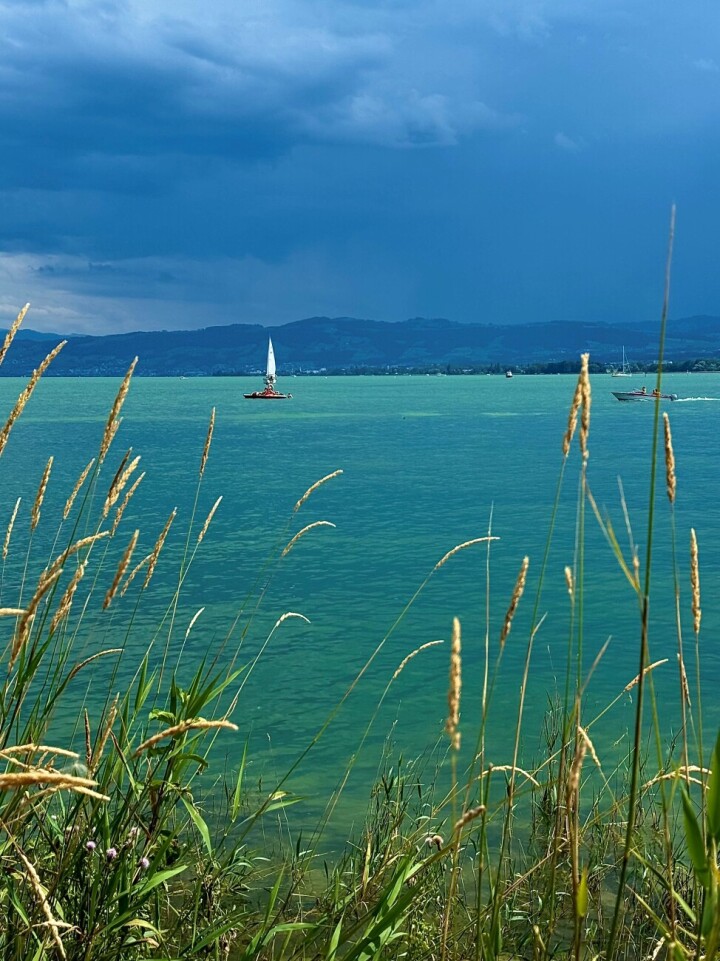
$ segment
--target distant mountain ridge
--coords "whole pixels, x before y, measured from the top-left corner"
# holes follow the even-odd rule
[[[145,331],[99,336],[58,336],[26,330],[20,332],[0,369],[1,376],[27,376],[42,360],[54,339],[69,341],[47,373],[56,376],[116,376],[124,373],[134,356],[141,358],[136,373],[148,376],[189,376],[245,374],[264,369],[268,336],[272,336],[280,372],[350,371],[441,366],[458,369],[497,365],[559,364],[576,361],[581,352],[590,350],[592,362],[610,365],[620,363],[623,345],[631,363],[650,363],[657,357],[658,322],[640,322],[628,325],[558,321],[505,326],[460,323],[442,319],[416,318],[394,323],[364,319],[313,317],[270,328],[255,324],[233,324],[193,330]],[[669,322],[666,341],[666,359],[676,362],[697,358],[720,358],[720,317],[696,316]]]

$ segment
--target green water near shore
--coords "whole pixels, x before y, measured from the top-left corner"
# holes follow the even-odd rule
[[[509,761],[522,665],[561,459],[561,445],[575,377],[475,377],[296,378],[281,382],[295,397],[286,403],[262,404],[243,401],[242,392],[258,385],[246,379],[135,379],[101,489],[108,485],[125,448],[140,454],[147,476],[125,518],[126,535],[112,549],[105,580],[135,525],[149,551],[173,506],[179,513],[157,573],[129,638],[117,684],[127,683],[173,590],[194,499],[197,471],[211,407],[217,407],[216,432],[200,496],[196,529],[219,494],[224,498],[183,588],[171,638],[171,657],[184,645],[182,670],[190,674],[202,657],[222,650],[220,663],[252,664],[277,619],[287,611],[302,613],[311,623],[292,617],[280,626],[247,678],[234,718],[241,732],[217,739],[218,768],[237,766],[246,736],[250,738],[250,778],[270,783],[305,747],[437,561],[455,545],[494,529],[490,568],[490,639],[494,651],[521,558],[530,556],[528,586],[509,639],[491,716],[489,757],[498,765]],[[287,785],[307,798],[291,813],[295,824],[313,824],[355,749],[386,684],[405,655],[427,641],[446,639],[413,660],[392,686],[358,763],[336,818],[343,826],[361,816],[388,731],[396,753],[412,758],[442,743],[450,624],[456,614],[463,625],[464,680],[462,722],[466,755],[471,755],[479,712],[486,613],[486,552],[482,544],[454,556],[432,579],[374,661],[330,728]],[[15,535],[18,544],[48,455],[56,459],[34,548],[40,564],[50,555],[58,517],[78,473],[96,450],[118,383],[111,379],[55,379],[42,380],[0,460],[0,530],[22,494],[27,515]],[[687,568],[689,527],[696,527],[700,544],[703,593],[702,659],[709,729],[720,721],[715,691],[720,680],[718,569],[720,562],[720,503],[716,495],[720,382],[715,375],[668,375],[663,388],[689,400],[664,405],[671,417],[678,474],[676,511],[686,642],[692,644]],[[611,394],[618,381],[594,377],[589,476],[595,498],[627,545],[618,478],[633,522],[633,540],[644,550],[654,405],[618,403]],[[588,688],[588,704],[601,710],[637,672],[639,625],[637,602],[592,517],[587,515],[585,634],[586,667],[609,637],[611,643]],[[539,611],[547,615],[537,635],[526,712],[525,757],[534,756],[549,696],[563,689],[570,609],[562,570],[573,561],[579,458],[575,449],[568,467]],[[670,734],[677,726],[677,677],[668,509],[660,466],[650,656],[670,660],[654,674],[663,721]],[[106,614],[99,610],[102,593],[85,617],[77,646],[85,654],[114,644],[135,603],[131,591]],[[627,694],[592,732],[600,755],[622,755],[632,721],[632,694]],[[102,667],[78,684],[61,724],[67,725],[82,698],[98,710],[104,696]],[[266,565],[298,529],[318,519],[336,524],[311,530],[277,566]],[[315,480],[339,468],[344,474],[321,487],[293,517],[292,505]],[[8,411],[22,385],[12,378],[0,380],[0,403]],[[5,569],[2,604],[13,604],[18,571]],[[185,642],[186,627],[201,606],[204,610]]]

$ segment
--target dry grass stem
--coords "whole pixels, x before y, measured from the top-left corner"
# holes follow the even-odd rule
[[[121,521],[123,515],[129,503],[138,487],[146,475],[143,471],[136,479],[132,485],[127,491],[123,500],[116,512],[110,532],[112,536],[114,535]]]
[[[201,460],[199,472],[199,478],[203,477],[208,458],[212,440],[214,428],[216,412],[215,406],[211,411],[210,419]]]
[[[642,673],[644,676],[658,667],[668,662],[668,658],[665,658],[652,663],[646,667]],[[625,687],[623,691],[628,692],[639,683],[641,675],[637,674]]]
[[[5,560],[8,555],[10,542],[13,529],[21,501],[21,497],[18,497],[16,502],[7,528],[2,551],[3,560]]]
[[[579,733],[585,742],[586,748],[595,764],[599,770],[602,770],[600,761],[593,744],[593,743],[584,727],[578,726]]]
[[[522,562],[516,581],[511,600],[505,618],[499,642],[501,652],[509,635],[514,617],[520,600],[524,592],[529,564],[529,557],[525,556]]]
[[[3,453],[13,426],[22,413],[26,405],[45,371],[68,341],[61,341],[46,357],[32,375],[26,386],[19,396],[0,434],[0,457]]]
[[[130,366],[123,380],[110,412],[101,444],[98,461],[102,464],[108,452],[115,435],[120,424],[119,415],[128,393],[132,376],[138,360],[136,356]]]
[[[60,924],[54,916],[47,899],[47,892],[42,884],[35,868],[17,843],[13,839],[13,843],[19,857],[25,866],[30,885],[39,901],[42,910],[47,920],[47,924],[54,942],[62,958],[68,958],[59,932]]]
[[[92,744],[90,724],[89,715],[86,707],[83,712],[84,716],[85,751],[86,763],[87,769],[90,770],[92,758]]]
[[[0,365],[3,363],[4,359],[25,316],[30,306],[27,302],[20,311],[10,327],[4,339],[3,345],[0,349]]]
[[[66,520],[69,515],[75,500],[90,472],[95,462],[95,458],[92,458],[80,474],[72,491],[65,505],[63,512],[63,519]]]
[[[209,512],[198,536],[197,544],[200,544],[204,538],[215,514],[223,498],[221,494],[217,499]]]
[[[570,597],[573,598],[574,594],[574,585],[573,574],[572,570],[568,565],[564,569],[565,578],[567,590]]]
[[[136,469],[141,459],[140,454],[132,460],[119,476],[116,477],[108,492],[103,508],[102,516],[106,517],[113,506],[126,486],[130,478]]]
[[[645,791],[655,784],[665,780],[681,779],[697,784],[704,784],[703,780],[690,776],[694,773],[704,775],[707,779],[712,773],[711,769],[695,765],[681,765],[672,771],[657,775],[642,786],[641,790]]]
[[[459,750],[461,741],[461,735],[458,729],[462,679],[461,640],[461,627],[459,619],[455,617],[453,622],[451,645],[448,697],[448,714],[445,729],[451,741],[451,745],[454,750]]]
[[[34,768],[22,771],[10,773],[6,772],[0,774],[0,790],[13,790],[38,784],[53,785],[61,785],[73,789],[79,787],[90,788],[96,786],[97,782],[90,778],[71,775],[66,772],[43,768]]]
[[[309,531],[314,528],[321,526],[328,526],[334,528],[337,526],[329,521],[321,520],[309,524],[295,534],[282,551],[281,557],[285,557],[290,551],[300,538],[301,538]]]
[[[691,707],[691,702],[689,686],[684,661],[679,651],[677,655],[680,671],[682,690],[682,695],[687,705]]]
[[[67,617],[71,609],[74,595],[85,572],[86,563],[82,562],[77,568],[62,597],[59,605],[50,625],[50,632],[52,635],[63,619]]]
[[[484,813],[486,809],[484,805],[480,805],[464,812],[460,819],[455,823],[453,831],[455,833],[460,831],[469,823]]]
[[[581,370],[580,374],[581,396],[580,448],[582,453],[583,459],[587,461],[589,454],[588,444],[590,424],[591,392],[589,373],[589,353],[585,353],[581,355]]]
[[[103,603],[103,609],[107,609],[111,603],[116,593],[120,583],[125,574],[131,559],[139,537],[139,530],[136,529],[133,534],[127,546],[119,563],[112,583],[106,594]]]
[[[23,744],[5,747],[0,751],[0,756],[19,754],[51,754],[76,759],[78,756],[77,752],[71,750],[45,745],[38,745],[32,742]]]
[[[149,557],[147,574],[143,586],[143,590],[147,587],[153,575],[158,560],[171,526],[176,516],[177,510],[175,507],[169,517]]]
[[[472,539],[457,545],[445,554],[436,564],[433,569],[433,572],[439,569],[453,556],[459,552],[472,546],[479,543],[499,540],[500,538],[496,536],[484,536]]]
[[[39,522],[42,504],[45,496],[54,459],[51,454],[48,460],[40,482],[31,513],[31,531],[35,530]]]
[[[391,678],[391,682],[396,679],[411,660],[423,651],[431,647],[443,644],[444,640],[436,640],[429,642],[427,642],[411,652],[401,662]]]
[[[540,783],[532,774],[518,766],[514,766],[509,764],[507,765],[492,765],[487,769],[483,771],[478,776],[478,780],[480,780],[494,772],[499,771],[510,771],[514,774],[519,773],[536,787],[540,787]]]
[[[562,448],[564,458],[568,455],[573,437],[576,429],[578,412],[582,401],[582,379],[580,375],[578,379],[569,413],[566,432],[563,438]]]
[[[199,729],[200,730],[222,728],[238,731],[238,726],[227,720],[208,720],[201,718],[196,718],[183,721],[156,734],[142,743],[134,752],[132,756],[136,757],[145,751],[151,748],[160,741],[167,738],[175,738],[191,730]]]
[[[676,483],[675,460],[673,448],[671,430],[669,418],[667,413],[663,411],[664,437],[666,475],[666,487],[668,499],[671,504],[674,504],[676,493]]]
[[[695,529],[691,529],[690,534],[690,574],[692,598],[692,602],[691,600],[694,631],[697,636],[700,630],[702,613],[700,605],[700,589],[699,570],[698,547]]]
[[[588,743],[589,739],[580,735],[577,741],[576,748],[568,778],[567,789],[567,800],[568,808],[573,808],[573,799],[575,799],[578,793],[583,761],[588,748]]]
[[[316,482],[303,494],[294,507],[292,511],[297,512],[308,499],[318,488],[337,476],[341,475],[343,471],[339,469],[325,476]]]
[[[5,616],[13,616],[15,617],[23,615],[27,612],[25,608],[7,608],[0,608],[0,617]]]
[[[12,646],[9,666],[11,670],[28,637],[37,609],[43,597],[54,585],[62,573],[62,567],[40,578],[39,584],[24,614],[18,623]]]

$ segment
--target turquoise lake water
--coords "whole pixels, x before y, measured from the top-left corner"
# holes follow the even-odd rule
[[[494,651],[521,559],[530,556],[528,585],[509,638],[491,715],[489,757],[498,765],[509,761],[523,659],[561,461],[561,445],[576,377],[385,377],[285,379],[292,401],[269,404],[245,402],[241,393],[258,385],[249,379],[135,379],[100,487],[106,489],[124,451],[131,445],[148,473],[128,511],[97,597],[85,616],[78,643],[84,655],[115,644],[134,603],[132,591],[104,614],[98,609],[118,557],[135,525],[149,551],[173,506],[179,514],[121,660],[120,686],[130,677],[168,602],[188,528],[210,408],[218,409],[215,436],[199,498],[196,531],[219,494],[224,499],[184,584],[170,647],[177,653],[193,615],[204,607],[184,647],[182,673],[216,652],[222,663],[252,664],[276,621],[286,611],[302,613],[311,623],[289,618],[280,626],[246,678],[234,719],[241,731],[217,739],[218,770],[237,765],[246,736],[250,738],[250,775],[266,784],[286,770],[323,722],[438,560],[453,546],[486,533],[491,515],[494,535],[490,564],[490,638]],[[456,555],[434,575],[383,647],[321,741],[285,787],[307,797],[293,812],[294,824],[312,823],[352,756],[386,684],[405,655],[426,641],[446,640],[416,657],[391,687],[361,755],[336,818],[344,825],[361,817],[386,736],[392,731],[392,752],[410,759],[443,744],[449,639],[453,615],[462,621],[464,686],[461,724],[466,753],[471,752],[477,727],[486,614],[486,551],[480,544]],[[663,386],[686,400],[664,405],[672,421],[678,480],[676,513],[685,641],[693,649],[688,582],[688,536],[693,525],[699,538],[703,595],[702,655],[708,728],[720,724],[720,662],[719,627],[720,501],[717,496],[720,379],[712,375],[667,375]],[[98,446],[118,380],[49,378],[41,382],[0,460],[0,531],[4,529],[18,495],[25,503],[14,537],[19,547],[27,542],[28,512],[48,455],[55,455],[54,468],[33,550],[40,566],[50,555],[59,514],[76,477]],[[654,404],[619,404],[609,392],[620,382],[594,376],[589,478],[595,499],[610,514],[622,544],[627,545],[618,480],[622,482],[636,542],[644,550]],[[593,517],[587,513],[585,647],[587,666],[609,637],[610,644],[588,687],[588,708],[602,709],[637,673],[639,626],[637,603]],[[546,616],[536,637],[523,746],[526,759],[535,753],[548,698],[563,687],[570,610],[563,571],[573,561],[580,457],[574,445],[567,471],[539,611]],[[653,574],[651,659],[670,658],[654,675],[664,723],[671,733],[678,717],[669,514],[661,464]],[[592,731],[599,754],[622,754],[634,713],[628,693]],[[78,684],[60,726],[76,715],[83,699],[98,710],[106,695],[100,666],[88,687]],[[314,528],[277,564],[266,565],[298,529],[319,519],[337,525]],[[344,473],[317,490],[294,517],[293,504],[314,481],[339,468]],[[0,380],[0,404],[9,410],[23,384],[12,378]],[[6,570],[1,603],[13,604],[14,574]]]

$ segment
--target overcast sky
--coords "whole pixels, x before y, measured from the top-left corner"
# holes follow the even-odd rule
[[[670,315],[720,314],[720,7],[714,2],[649,0],[65,0],[0,0],[0,323],[7,323],[27,299],[34,305],[26,324],[37,329],[92,333],[247,322],[273,325],[318,314],[400,320],[418,315],[491,323],[562,319],[626,321],[659,317],[669,206],[679,207]]]

